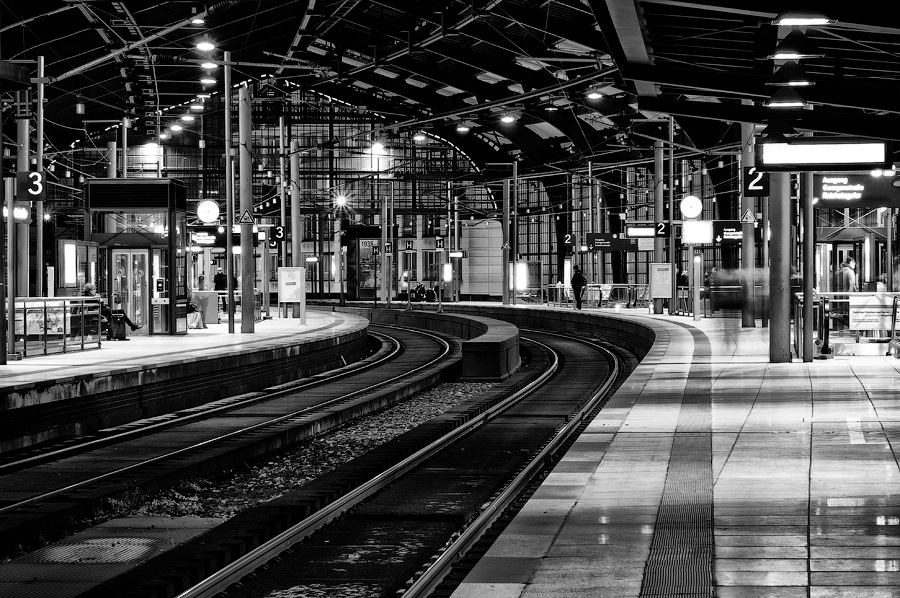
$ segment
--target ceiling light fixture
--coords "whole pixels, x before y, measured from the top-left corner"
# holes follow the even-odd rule
[[[181,117],[181,120],[187,122],[191,122],[195,120],[195,117],[191,115],[187,114]]]
[[[456,131],[459,132],[467,132],[471,129],[468,126],[461,124],[456,127]]]
[[[500,119],[502,123],[509,124],[515,122],[515,117],[509,114],[505,114]]]
[[[209,76],[205,76],[200,79],[200,83],[204,85],[213,85],[216,83],[216,79]]]
[[[591,100],[597,100],[602,98],[603,96],[599,91],[593,90],[589,92],[588,92],[586,97]]]
[[[170,126],[170,129],[175,132],[178,132],[183,130],[183,128],[181,125],[177,124],[174,124]]]
[[[837,19],[833,19],[821,14],[803,14],[799,12],[785,12],[778,15],[771,24],[783,26],[820,26],[837,23]]]
[[[796,61],[786,61],[774,74],[772,82],[767,83],[767,85],[776,86],[805,86],[814,85],[815,83],[809,80],[805,72]]]
[[[774,138],[779,138],[784,139],[789,135],[795,135],[798,133],[791,125],[784,121],[780,120],[774,120],[767,125],[765,129],[762,130],[761,134],[770,140]]]
[[[201,51],[207,52],[215,49],[215,45],[210,41],[208,39],[204,39],[196,44],[196,48]]]
[[[825,54],[798,29],[793,29],[790,33],[781,40],[773,52],[767,58],[778,60],[798,60],[802,59],[823,57]]]
[[[413,140],[421,142],[421,141],[425,141],[426,137],[424,133],[420,131],[421,132],[417,132],[413,137]]]
[[[201,25],[205,22],[203,18],[199,17],[193,17],[191,21],[192,24],[197,25]]]
[[[190,109],[195,110],[201,110],[203,109],[203,105],[198,103],[195,103],[190,105]]]
[[[214,69],[218,68],[218,64],[214,62],[208,61],[201,63],[201,68],[208,69]]]
[[[777,108],[782,108],[803,107],[808,104],[792,87],[781,87],[767,100],[763,103],[766,107]]]

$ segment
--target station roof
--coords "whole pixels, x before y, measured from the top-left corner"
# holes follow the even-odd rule
[[[675,120],[679,149],[701,155],[735,150],[740,142],[740,123],[773,124],[802,132],[900,139],[900,28],[882,3],[869,0],[839,4],[779,1],[593,0],[399,0],[378,2],[355,0],[225,0],[205,3],[192,0],[41,0],[0,6],[0,57],[14,77],[3,81],[4,121],[10,122],[17,64],[37,75],[33,61],[43,55],[47,81],[46,134],[53,148],[62,149],[91,131],[129,115],[143,131],[184,111],[183,103],[223,89],[223,52],[230,52],[234,82],[266,78],[277,90],[308,89],[378,115],[399,131],[425,131],[452,141],[480,161],[520,159],[522,169],[568,171],[591,161],[600,167],[648,158],[656,139],[667,139],[669,116]],[[795,61],[814,85],[789,88],[807,103],[798,109],[765,106],[775,92],[791,93],[773,84],[787,73],[784,60],[770,57],[781,42],[807,44],[813,56]],[[826,6],[829,23],[788,27],[774,22],[787,13],[820,14]],[[216,47],[202,52],[195,45],[205,39]],[[217,69],[200,66],[207,60],[218,63]],[[499,121],[503,115],[515,117],[513,124]],[[76,114],[75,104],[84,104],[84,114]],[[217,81],[202,85],[206,73]],[[463,122],[470,130],[456,131]]]

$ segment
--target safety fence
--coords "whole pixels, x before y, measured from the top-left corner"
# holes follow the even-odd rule
[[[15,299],[15,320],[14,343],[15,353],[24,357],[72,352],[100,348],[101,333],[106,322],[101,313],[101,300],[95,297],[20,297]]]

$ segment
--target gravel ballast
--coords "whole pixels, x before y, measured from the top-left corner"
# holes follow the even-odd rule
[[[358,419],[340,428],[304,442],[262,462],[247,466],[217,480],[196,479],[150,497],[136,496],[111,504],[112,516],[138,515],[147,516],[190,516],[230,518],[243,509],[267,502],[301,486],[457,405],[491,389],[495,385],[488,383],[444,383],[414,395],[398,405]]]

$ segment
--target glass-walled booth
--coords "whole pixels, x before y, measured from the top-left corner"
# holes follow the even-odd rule
[[[183,334],[187,332],[187,293],[188,251],[186,220],[186,189],[179,179],[92,179],[87,184],[87,204],[92,240],[99,247],[98,290],[104,295],[111,309],[124,311],[134,323],[144,326],[131,334]]]
[[[81,295],[83,287],[87,283],[97,284],[98,260],[98,246],[95,242],[72,239],[58,239],[57,244],[57,267],[55,271],[55,281],[54,294],[58,296],[74,296]]]

